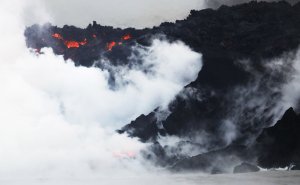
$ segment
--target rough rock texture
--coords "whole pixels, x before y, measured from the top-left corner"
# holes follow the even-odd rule
[[[195,50],[202,53],[204,65],[196,80],[186,87],[183,91],[184,96],[178,96],[169,106],[171,113],[162,123],[167,134],[180,136],[189,135],[193,132],[203,131],[204,130],[215,137],[214,141],[217,145],[222,144],[219,135],[220,126],[226,119],[234,117],[237,128],[243,137],[255,133],[259,133],[261,129],[272,124],[272,107],[276,106],[276,99],[280,99],[281,94],[273,87],[280,87],[286,80],[286,73],[288,69],[283,69],[275,74],[266,72],[269,70],[265,65],[268,61],[268,59],[280,56],[285,52],[290,51],[297,48],[300,42],[300,18],[299,3],[293,7],[284,2],[276,3],[260,3],[252,2],[252,3],[231,7],[223,6],[216,11],[210,9],[199,11],[192,11],[190,16],[185,20],[176,22],[176,24],[166,23],[153,30],[159,30],[168,36],[174,39],[179,39],[183,41]],[[241,102],[237,102],[241,96],[245,96],[243,102],[245,105],[255,97],[269,96],[270,98],[252,107],[240,107]],[[238,88],[241,88],[240,93],[255,81],[259,81],[255,90],[251,93],[251,89],[245,94],[237,94]],[[247,59],[247,65],[252,67],[253,71],[247,71],[242,65],[237,63],[241,59]],[[138,129],[136,131],[131,130],[132,135],[144,135],[148,130]],[[150,114],[142,119],[147,126],[153,119],[153,114]],[[266,107],[260,110],[256,107]],[[286,63],[286,68],[291,64]]]
[[[160,130],[156,124],[157,120],[157,119],[154,112],[153,112],[146,116],[144,115],[139,116],[138,118],[118,131],[121,134],[125,132],[125,131],[131,136],[140,138],[140,140],[144,142],[149,141],[150,138],[153,141],[155,141],[158,133],[164,135],[164,130]],[[150,118],[153,120],[149,121],[149,119]]]
[[[214,173],[215,168],[220,173],[230,172],[230,169],[234,167],[233,173],[254,172],[260,170],[257,166],[247,163],[249,162],[254,163],[264,168],[282,168],[294,165],[296,165],[290,169],[295,170],[299,169],[300,159],[300,115],[297,115],[292,108],[291,108],[286,111],[281,120],[278,121],[274,126],[263,129],[262,133],[258,137],[256,142],[251,146],[241,146],[232,144],[227,147],[226,148],[202,154],[188,158],[179,160],[171,169],[176,171],[187,170],[193,170],[202,171],[210,173]]]
[[[259,165],[265,168],[282,167],[290,166],[292,164],[300,164],[300,115],[297,115],[292,108],[291,108],[286,111],[281,120],[278,121],[274,126],[267,128],[266,127],[256,141],[258,142],[257,146],[261,151],[259,155],[258,162]]]
[[[219,150],[213,151],[188,158],[178,161],[175,165],[171,167],[171,170],[176,171],[199,171],[216,174],[217,173],[228,173],[232,172],[233,167],[241,163],[241,161],[247,160],[253,157],[245,146],[233,145],[230,146]]]

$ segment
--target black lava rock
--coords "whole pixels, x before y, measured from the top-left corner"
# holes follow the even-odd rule
[[[209,9],[198,11],[192,11],[187,19],[173,23],[164,24],[147,31],[152,34],[159,32],[167,35],[167,39],[180,40],[193,49],[203,54],[203,67],[195,81],[185,87],[181,94],[191,94],[188,98],[179,95],[169,106],[171,113],[162,123],[166,133],[170,135],[182,136],[199,135],[202,131],[206,132],[213,145],[221,147],[227,146],[223,141],[221,130],[224,125],[224,120],[234,117],[234,124],[239,134],[238,144],[246,144],[248,139],[260,133],[262,129],[273,124],[272,120],[273,116],[272,111],[281,97],[281,92],[273,89],[280,89],[286,81],[292,67],[287,62],[285,68],[274,74],[265,65],[273,58],[280,57],[283,53],[292,51],[300,45],[300,18],[299,3],[293,6],[285,2],[270,3],[262,2],[253,2],[232,7],[223,6],[216,10]],[[133,136],[144,136],[143,140],[154,137],[157,133],[150,137],[147,130],[138,128],[138,125],[145,125],[154,124],[150,115],[143,119],[145,123],[135,125],[136,132]],[[236,61],[247,59],[247,66],[251,68],[249,72]],[[263,101],[256,101],[256,105],[246,107],[252,103],[254,98],[267,99]],[[257,88],[251,92],[251,85]],[[246,93],[237,90],[244,89]],[[244,99],[239,103],[237,99]]]
[[[250,153],[245,146],[233,145],[230,146],[219,150],[209,152],[184,159],[181,160],[176,163],[170,168],[171,170],[176,172],[185,171],[200,171],[214,174],[219,173],[228,173],[232,172],[232,168],[243,161],[243,160],[247,160],[251,158]]]
[[[290,170],[300,170],[300,165],[298,164],[294,165],[291,169],[290,167]]]
[[[258,160],[258,165],[265,168],[284,167],[290,166],[292,164],[299,164],[300,162],[300,116],[296,114],[292,107],[285,112],[285,113],[281,119],[274,126],[264,129],[260,136],[258,137],[257,142],[258,142],[257,147],[260,152]]]

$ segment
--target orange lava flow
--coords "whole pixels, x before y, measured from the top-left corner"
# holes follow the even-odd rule
[[[68,48],[79,48],[80,47],[80,43],[75,41],[65,41],[64,43],[67,47]]]
[[[131,35],[129,34],[125,35],[122,37],[122,40],[130,40],[131,39]]]
[[[79,47],[87,44],[87,39],[83,39],[85,40],[80,42],[74,41],[65,41],[64,43],[67,47],[68,48],[79,48]]]
[[[60,34],[56,33],[52,34],[52,37],[60,40],[63,40],[63,38]]]
[[[114,46],[116,46],[116,42],[113,41],[107,44],[107,50],[111,51]]]
[[[63,38],[60,34],[56,33],[52,34],[52,37],[58,39],[58,40],[62,40],[64,41],[64,45],[68,48],[79,48],[79,47],[87,44],[87,40],[86,37],[83,41],[77,42],[78,41],[74,41],[70,40],[72,41],[64,40]]]

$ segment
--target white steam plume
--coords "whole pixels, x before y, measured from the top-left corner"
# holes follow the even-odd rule
[[[251,75],[251,79],[248,83],[231,88],[233,89],[225,95],[229,103],[227,109],[231,111],[226,115],[220,123],[218,128],[219,132],[214,137],[220,136],[219,141],[223,141],[226,146],[232,143],[237,138],[244,137],[248,139],[242,142],[247,145],[254,143],[261,129],[274,125],[283,115],[288,108],[293,107],[299,115],[300,111],[300,49],[287,52],[278,57],[264,60],[262,64],[265,72],[258,71],[253,65],[254,62],[250,60],[240,60],[235,63]],[[162,137],[158,140],[161,145],[166,148],[165,150],[169,156],[179,155],[186,156],[192,156],[206,152],[210,150],[215,146],[211,135],[202,131],[195,136],[191,134],[186,138],[182,137],[170,136]],[[182,98],[191,99],[196,99],[201,102],[204,98],[201,92],[204,89],[186,88],[179,94]],[[244,132],[244,128],[256,130],[256,134]],[[211,95],[215,94],[212,90]]]
[[[201,55],[192,51],[181,42],[171,43],[164,41],[155,40],[152,46],[144,50],[143,65],[151,66],[152,73],[147,74],[138,69],[122,69],[123,78],[130,82],[114,91],[108,87],[108,72],[97,68],[75,67],[72,61],[65,62],[61,56],[55,56],[50,49],[43,49],[44,54],[39,56],[29,52],[25,45],[25,39],[23,35],[25,27],[23,19],[28,7],[37,6],[36,1],[1,0],[0,5],[0,39],[2,43],[0,47],[0,82],[1,86],[0,97],[0,179],[9,178],[15,179],[24,178],[79,176],[87,177],[93,175],[99,176],[116,175],[137,171],[140,173],[149,166],[139,158],[138,151],[146,146],[134,139],[128,138],[124,135],[115,134],[115,130],[141,114],[146,114],[159,106],[165,106],[187,84],[195,79],[201,67]],[[41,20],[49,20],[47,14],[43,13]],[[32,15],[39,15],[39,12],[31,11]]]
[[[284,86],[283,91],[283,106],[285,110],[290,107],[297,109],[297,111],[300,111],[300,87],[300,49],[298,49],[298,50],[292,60],[293,60],[293,67],[292,74],[290,78],[288,83]]]

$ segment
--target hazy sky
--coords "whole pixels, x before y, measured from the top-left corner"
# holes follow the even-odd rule
[[[40,15],[34,15],[32,9],[40,9],[39,13],[46,12],[49,16],[44,21],[50,21],[55,24],[61,26],[66,24],[79,26],[81,27],[85,27],[94,20],[104,25],[110,25],[120,27],[151,27],[165,21],[174,21],[178,19],[184,19],[192,9],[201,9],[209,7],[217,8],[222,4],[230,5],[247,2],[250,0],[125,0],[71,0],[34,0],[35,2],[29,6],[26,16],[26,23],[29,25],[38,22],[37,19],[41,19]],[[295,2],[300,0],[287,0],[290,2]],[[268,1],[275,1],[273,0],[265,0]]]

